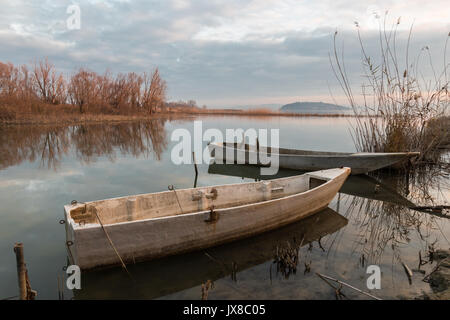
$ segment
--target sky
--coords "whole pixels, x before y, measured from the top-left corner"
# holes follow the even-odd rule
[[[114,73],[151,71],[157,66],[167,83],[169,100],[196,100],[198,104],[213,107],[288,103],[296,101],[321,101],[347,104],[330,67],[329,54],[332,50],[334,32],[338,31],[337,45],[342,51],[352,85],[358,91],[362,80],[361,50],[356,37],[356,21],[369,53],[376,59],[379,26],[387,11],[387,26],[401,20],[397,33],[399,57],[404,55],[409,29],[413,25],[410,55],[416,57],[424,46],[429,46],[433,64],[444,64],[444,46],[450,30],[450,5],[445,0],[421,1],[374,1],[334,0],[330,1],[274,0],[204,0],[194,1],[184,0],[144,1],[122,0],[38,1],[0,0],[0,61],[31,65],[35,61],[47,57],[59,70],[68,76],[80,66],[101,73],[108,70]],[[425,77],[433,69],[425,64],[424,71]]]

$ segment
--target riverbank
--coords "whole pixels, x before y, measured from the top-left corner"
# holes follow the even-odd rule
[[[167,117],[167,115],[160,114],[146,115],[119,115],[85,114],[63,114],[57,115],[36,115],[24,116],[19,118],[2,120],[0,121],[0,125],[71,125],[83,123],[108,123],[132,121],[143,121],[157,119],[163,117]]]

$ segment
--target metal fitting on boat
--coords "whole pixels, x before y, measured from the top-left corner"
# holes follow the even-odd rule
[[[204,221],[207,222],[215,222],[219,220],[219,212],[215,211],[214,210],[214,206],[211,206],[210,210],[207,214],[206,212],[206,217]]]
[[[217,193],[218,195],[217,189],[213,188],[210,191],[210,193],[205,193],[205,197],[208,199],[212,199],[213,200],[217,198]]]

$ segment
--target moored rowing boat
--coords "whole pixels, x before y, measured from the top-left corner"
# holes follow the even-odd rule
[[[260,161],[261,157],[265,159],[270,159],[277,158],[279,168],[291,169],[309,171],[320,170],[339,167],[350,167],[353,174],[362,174],[379,169],[390,166],[421,154],[418,152],[376,153],[355,153],[333,152],[311,151],[281,148],[277,149],[277,152],[271,152],[271,148],[261,147],[245,144],[245,145],[233,143],[219,143],[215,142],[208,145],[209,150],[216,163],[232,163],[261,165],[264,161]],[[237,159],[243,160],[237,163]]]
[[[157,258],[205,248],[254,235],[286,225],[306,217],[327,207],[350,173],[350,168],[338,168],[307,173],[302,175],[265,181],[175,190],[82,203],[65,206],[66,232],[71,262],[83,269],[87,269],[120,264],[122,259],[125,263]]]

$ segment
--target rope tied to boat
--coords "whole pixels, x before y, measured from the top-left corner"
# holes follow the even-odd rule
[[[178,196],[176,192],[175,187],[173,185],[169,185],[168,188],[169,191],[173,191],[175,195],[177,202],[181,212],[181,214],[185,214],[184,213],[181,206],[180,202],[178,198]]]
[[[98,220],[100,225],[106,236],[111,246],[115,252],[119,259],[123,268],[127,273],[130,277],[132,279],[133,279],[124,262],[118,251],[112,241],[101,220],[97,212],[97,210],[93,210]]]
[[[123,260],[109,235],[102,222],[95,208],[92,208],[95,210],[91,210],[94,212],[97,219],[101,227],[104,232],[109,243],[113,249],[115,253],[119,259],[122,267],[130,277],[133,281],[134,280],[127,268],[126,265]],[[72,206],[76,205],[80,203],[85,205],[84,207],[84,211],[81,213],[85,213],[87,210],[87,204],[83,202],[79,202],[76,200],[72,200],[71,203]],[[66,244],[68,250],[72,260],[73,262],[73,257],[69,247],[74,244],[72,241],[67,241]],[[84,225],[85,224],[85,220],[82,220]],[[81,226],[81,221],[80,224]]]

